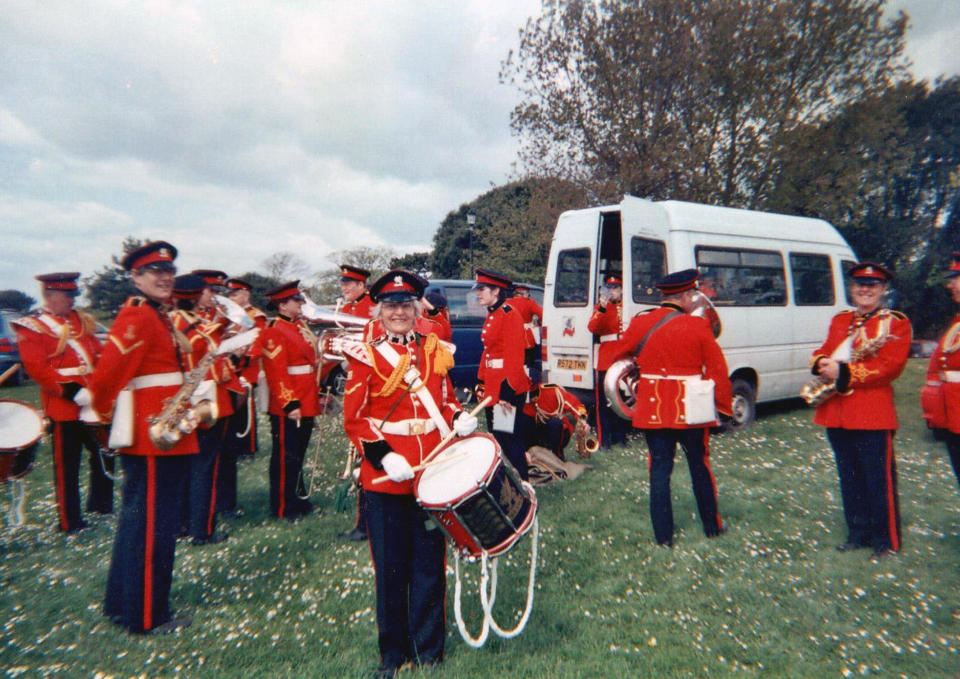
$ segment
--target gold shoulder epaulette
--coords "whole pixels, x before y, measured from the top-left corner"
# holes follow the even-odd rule
[[[907,316],[902,312],[898,310],[889,310],[891,315],[900,320],[909,320]]]
[[[142,296],[133,296],[127,300],[127,305],[131,306],[136,307],[142,306],[143,304],[147,303],[147,299]]]
[[[83,333],[87,335],[93,335],[97,329],[95,318],[91,314],[81,311],[77,311]]]

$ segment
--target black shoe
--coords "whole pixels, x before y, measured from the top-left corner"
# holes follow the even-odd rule
[[[717,537],[726,533],[728,527],[724,526],[718,529],[715,528],[708,531],[704,530],[706,537],[711,538]]]
[[[846,542],[836,546],[836,550],[840,552],[844,552],[853,551],[858,549],[862,549],[867,547],[867,545],[855,542]]]
[[[181,618],[173,618],[164,623],[146,631],[145,634],[155,635],[168,634],[176,631],[180,629],[189,628],[192,624],[192,619],[188,617],[183,617]]]
[[[201,537],[193,537],[190,544],[197,545],[218,544],[223,542],[230,538],[228,534],[219,531],[210,535]]]
[[[881,547],[874,550],[871,556],[871,561],[879,561],[889,556],[896,554],[896,552],[890,548],[886,547]]]
[[[376,670],[374,675],[375,679],[392,679],[397,675],[399,668],[391,665],[380,665]]]
[[[238,519],[244,516],[244,511],[240,508],[234,508],[236,509],[224,510],[217,513],[222,517],[229,519]]]
[[[658,546],[662,546],[670,548],[672,548],[674,544],[671,538],[669,540],[658,542],[657,543]]]
[[[355,527],[351,530],[346,532],[339,533],[339,537],[346,539],[350,541],[365,541],[367,537],[366,533]]]
[[[90,525],[86,520],[81,520],[65,532],[68,534],[74,534],[86,529],[90,527]]]

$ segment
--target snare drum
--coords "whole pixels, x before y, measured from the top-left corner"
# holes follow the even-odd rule
[[[22,478],[32,469],[36,445],[43,433],[44,426],[41,414],[33,407],[20,401],[0,399],[0,481]]]
[[[414,493],[419,505],[436,519],[456,549],[466,558],[478,559],[485,553],[490,557],[498,556],[510,549],[531,526],[537,510],[536,496],[531,486],[520,481],[515,470],[502,459],[499,446],[493,436],[483,432],[452,441],[435,457],[434,462],[455,457],[451,462],[431,464],[415,482]]]

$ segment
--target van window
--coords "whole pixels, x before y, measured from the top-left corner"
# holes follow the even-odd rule
[[[589,300],[591,251],[588,247],[561,251],[558,255],[554,305],[557,307],[586,306]]]
[[[852,296],[852,292],[851,279],[849,275],[850,270],[856,265],[856,262],[851,260],[842,260],[841,265],[843,276],[845,295],[847,304],[851,306],[856,306]]]
[[[444,292],[447,298],[451,327],[470,327],[482,325],[487,314],[486,309],[481,306],[477,300],[476,295],[472,290],[472,284],[460,286],[445,285]]]
[[[660,296],[655,284],[666,275],[666,257],[664,242],[632,237],[631,244],[632,280],[633,290],[632,294],[634,302],[655,304],[659,302]]]
[[[789,257],[795,304],[802,306],[833,306],[835,302],[834,285],[834,279],[829,255],[790,253]]]
[[[783,261],[780,253],[772,251],[763,251],[698,247],[696,251],[697,261],[700,272],[700,288],[716,305],[729,306],[786,306],[786,285]]]

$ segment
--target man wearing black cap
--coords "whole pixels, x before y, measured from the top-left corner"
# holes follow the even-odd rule
[[[874,560],[900,550],[901,542],[900,519],[893,437],[898,425],[892,383],[902,372],[908,359],[912,330],[909,320],[900,312],[884,308],[882,301],[893,273],[882,264],[861,261],[849,271],[856,310],[841,312],[832,319],[826,341],[811,357],[811,371],[834,383],[836,393],[818,405],[813,422],[825,427],[835,455],[848,534],[846,541],[836,547],[840,552],[871,547]]]
[[[656,285],[663,296],[660,307],[634,317],[615,348],[614,358],[633,357],[639,367],[632,424],[642,430],[649,449],[650,509],[656,543],[672,547],[674,528],[670,490],[670,480],[677,443],[684,449],[690,473],[695,499],[705,535],[713,537],[725,532],[725,527],[718,510],[716,483],[709,462],[710,427],[717,425],[717,412],[731,415],[732,390],[725,360],[708,321],[690,314],[696,307],[698,273],[695,268],[669,274]]]
[[[350,265],[341,265],[341,276],[340,281],[342,297],[338,302],[338,311],[345,314],[371,319],[374,303],[367,289],[366,284],[371,272],[365,269]]]
[[[11,321],[17,334],[22,363],[27,373],[40,387],[42,409],[53,423],[52,441],[53,471],[57,504],[58,528],[70,534],[88,526],[81,513],[79,471],[82,447],[86,446],[90,454],[90,479],[86,508],[88,512],[111,513],[113,506],[113,483],[105,471],[113,473],[112,457],[102,457],[89,425],[81,421],[82,409],[73,399],[85,387],[101,351],[101,346],[94,334],[96,327],[94,319],[87,314],[74,310],[74,301],[79,292],[77,284],[78,272],[44,274],[35,277],[42,286],[43,307],[34,313]]]
[[[127,299],[110,328],[109,338],[89,384],[93,407],[104,421],[113,419],[111,438],[119,454],[124,473],[123,497],[109,572],[104,607],[105,615],[135,633],[164,632],[190,625],[190,618],[171,616],[169,595],[184,484],[188,473],[190,456],[198,452],[197,438],[188,421],[178,428],[179,438],[158,446],[150,436],[151,418],[161,413],[183,384],[184,368],[182,353],[186,348],[178,338],[167,313],[173,291],[176,249],[167,242],[156,240],[128,253],[122,261],[140,295]]]
[[[938,437],[945,442],[956,478],[960,484],[960,312],[954,317],[929,360],[925,387],[922,393],[921,400],[924,416],[930,428],[936,430]],[[952,252],[952,264],[945,273],[946,287],[955,304],[960,305],[960,252]]]
[[[262,354],[262,361],[270,395],[269,412],[271,425],[272,449],[270,464],[270,510],[274,517],[295,520],[311,512],[314,508],[310,500],[299,497],[298,490],[303,461],[314,425],[314,419],[320,412],[317,384],[317,355],[316,338],[301,317],[304,299],[299,290],[299,279],[270,289],[266,294],[278,312],[278,316],[269,322],[259,338]]]
[[[344,421],[347,435],[363,456],[360,478],[364,491],[369,541],[375,572],[379,650],[382,655],[377,677],[392,678],[407,661],[423,666],[433,665],[443,660],[445,629],[445,546],[443,533],[418,505],[413,495],[414,467],[424,460],[451,429],[461,436],[474,432],[477,418],[462,412],[448,374],[454,360],[448,348],[434,335],[425,336],[416,331],[424,281],[408,271],[392,270],[376,281],[371,289],[383,334],[369,343],[358,343],[346,349],[350,368],[344,396]]]

